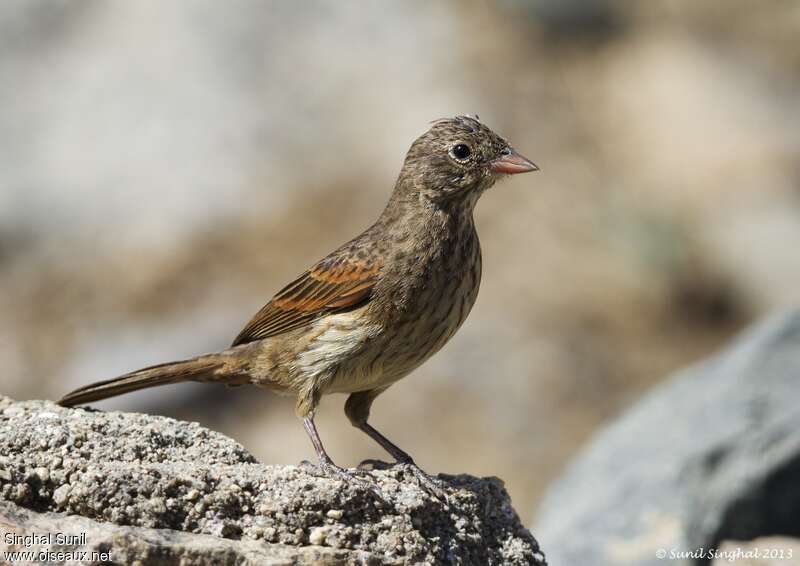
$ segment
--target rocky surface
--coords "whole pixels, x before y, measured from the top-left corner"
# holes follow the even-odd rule
[[[773,535],[800,536],[800,311],[775,316],[743,335],[723,353],[668,380],[597,436],[547,496],[539,514],[537,533],[548,549],[551,562],[558,564],[664,564],[657,551],[682,553],[695,563],[707,563],[709,557],[686,555],[699,549],[719,548],[724,541],[753,539]]]
[[[313,468],[262,465],[234,441],[194,424],[156,416],[62,408],[44,401],[16,402],[0,396],[0,529],[6,534],[86,533],[85,537],[66,545],[39,537],[35,550],[108,551],[115,562],[131,564],[134,556],[142,564],[406,564],[544,564],[544,558],[531,534],[522,526],[500,479],[440,475],[446,502],[426,492],[403,467],[359,472],[363,482],[346,482],[319,476]],[[21,543],[6,546],[11,549],[32,550]],[[370,485],[379,488],[383,501],[372,494]]]

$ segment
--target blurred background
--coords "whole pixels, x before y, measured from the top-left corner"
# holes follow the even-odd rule
[[[507,180],[484,196],[475,213],[485,260],[480,297],[467,323],[443,351],[376,401],[371,422],[431,471],[503,477],[518,509],[529,524],[545,489],[589,436],[674,370],[710,354],[749,322],[800,300],[800,4],[788,1],[725,0],[648,2],[555,0],[435,3],[119,2],[16,0],[0,4],[0,392],[18,399],[58,397],[77,386],[151,364],[224,348],[273,293],[335,247],[368,226],[382,210],[409,144],[436,118],[473,112],[541,166],[542,172]],[[181,385],[134,394],[97,405],[195,420],[235,438],[264,463],[295,463],[314,454],[289,400],[252,389]],[[343,417],[344,395],[325,398],[318,421],[324,443],[339,464],[387,456]]]

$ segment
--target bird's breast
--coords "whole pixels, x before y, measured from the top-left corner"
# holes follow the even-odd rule
[[[327,367],[334,371],[325,386],[326,392],[353,392],[387,386],[408,374],[444,346],[466,319],[477,297],[481,275],[481,253],[477,237],[472,229],[465,234],[441,241],[434,248],[406,255],[405,260],[391,264],[391,270],[383,275],[381,287],[368,305],[345,315],[337,315],[337,325],[326,329],[314,342],[313,348],[302,359],[309,369]]]
[[[406,265],[403,273],[402,284],[397,286],[398,293],[394,298],[393,308],[386,324],[384,365],[388,373],[401,377],[415,368],[440,349],[455,333],[467,317],[477,297],[481,275],[481,253],[477,236],[473,229],[462,236],[445,240],[430,255],[421,254]]]

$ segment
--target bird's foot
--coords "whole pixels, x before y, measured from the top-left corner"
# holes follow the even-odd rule
[[[446,490],[446,486],[442,481],[435,478],[428,474],[411,460],[409,461],[399,461],[396,465],[401,467],[406,471],[410,472],[416,479],[421,488],[428,493],[443,503],[449,503]]]
[[[413,475],[422,489],[443,503],[448,503],[446,488],[446,484],[428,474],[423,470],[410,458],[400,459],[393,463],[388,463],[384,461],[375,459],[368,459],[361,462],[357,467],[358,470],[368,471],[371,470],[386,470],[399,467],[404,471]]]
[[[388,505],[388,504],[381,491],[376,485],[371,482],[359,477],[350,470],[336,465],[333,461],[329,460],[321,460],[316,466],[305,460],[300,465],[305,468],[311,468],[325,476],[331,478],[338,478],[344,482],[357,484],[365,488],[370,492],[377,502],[383,505]]]

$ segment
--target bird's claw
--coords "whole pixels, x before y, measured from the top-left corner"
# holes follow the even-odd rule
[[[347,482],[354,482],[367,488],[377,500],[383,504],[387,503],[381,491],[376,485],[369,481],[357,476],[354,472],[367,472],[371,470],[384,470],[399,466],[403,471],[413,475],[421,489],[436,499],[445,504],[449,503],[445,484],[425,472],[414,461],[398,461],[392,464],[379,460],[370,459],[360,462],[355,471],[339,467],[331,461],[322,461],[316,466],[305,460],[300,463],[302,467],[313,469],[328,477],[338,478]]]
[[[428,474],[412,461],[408,462],[398,462],[397,465],[402,466],[405,470],[410,471],[415,478],[422,489],[443,503],[449,503],[444,483]]]
[[[374,484],[359,477],[350,470],[336,465],[331,460],[321,460],[316,467],[324,476],[341,479],[344,482],[357,484],[367,489],[372,495],[376,501],[383,505],[389,505],[380,489]],[[300,464],[309,464],[305,461]]]
[[[382,460],[368,459],[359,463],[357,469],[362,471],[375,470],[387,470],[395,467],[399,467],[414,476],[421,488],[435,498],[444,503],[449,503],[446,490],[446,484],[429,475],[423,470],[411,459],[401,459],[393,463],[388,463]]]

